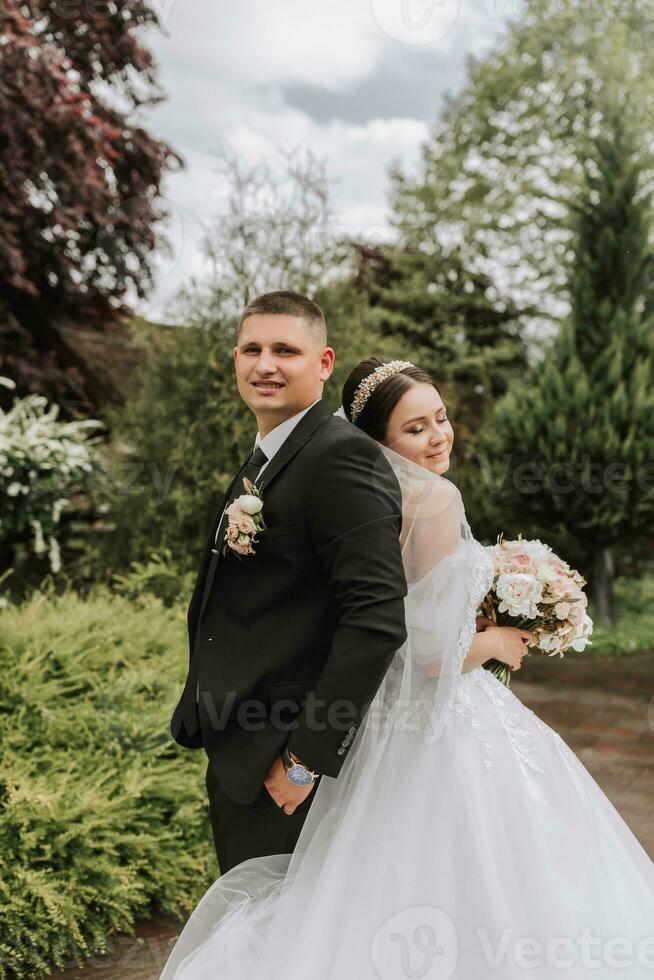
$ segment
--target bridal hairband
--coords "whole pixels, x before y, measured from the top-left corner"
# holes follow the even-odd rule
[[[350,412],[350,419],[353,424],[362,411],[368,399],[373,392],[383,381],[409,367],[416,367],[410,362],[398,360],[393,360],[378,367],[363,379],[358,386],[353,397]]]

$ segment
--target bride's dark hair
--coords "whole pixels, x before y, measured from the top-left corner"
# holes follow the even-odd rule
[[[423,383],[431,384],[438,392],[438,388],[432,377],[425,371],[417,367],[407,367],[381,382],[367,399],[362,410],[355,420],[354,424],[376,440],[382,442],[385,438],[390,415],[404,393],[416,384]],[[388,363],[391,359],[374,356],[358,363],[344,382],[342,393],[342,402],[347,418],[351,421],[351,408],[356,390],[361,382],[377,368]]]

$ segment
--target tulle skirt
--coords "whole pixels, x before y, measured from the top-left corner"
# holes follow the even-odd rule
[[[334,778],[322,777],[294,854],[251,859],[230,870],[208,889],[188,921],[161,976],[161,980],[400,980],[415,976],[432,980],[492,980],[627,977],[631,980],[654,976],[654,864],[593,778],[561,738],[486,670],[478,668],[463,674],[448,722],[435,741],[425,731],[397,730],[368,756],[365,768],[338,777],[351,782],[345,795]]]

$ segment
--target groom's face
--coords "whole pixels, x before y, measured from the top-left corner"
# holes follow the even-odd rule
[[[252,314],[243,322],[237,344],[233,351],[238,389],[243,400],[256,415],[262,436],[280,423],[308,406],[321,397],[324,383],[332,374],[335,351],[322,345],[323,337],[302,317],[283,314]]]

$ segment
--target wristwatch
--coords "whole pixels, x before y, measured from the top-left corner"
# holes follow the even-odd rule
[[[281,752],[281,758],[287,777],[293,784],[301,786],[306,786],[312,783],[319,774],[309,769],[293,757],[285,745]]]

